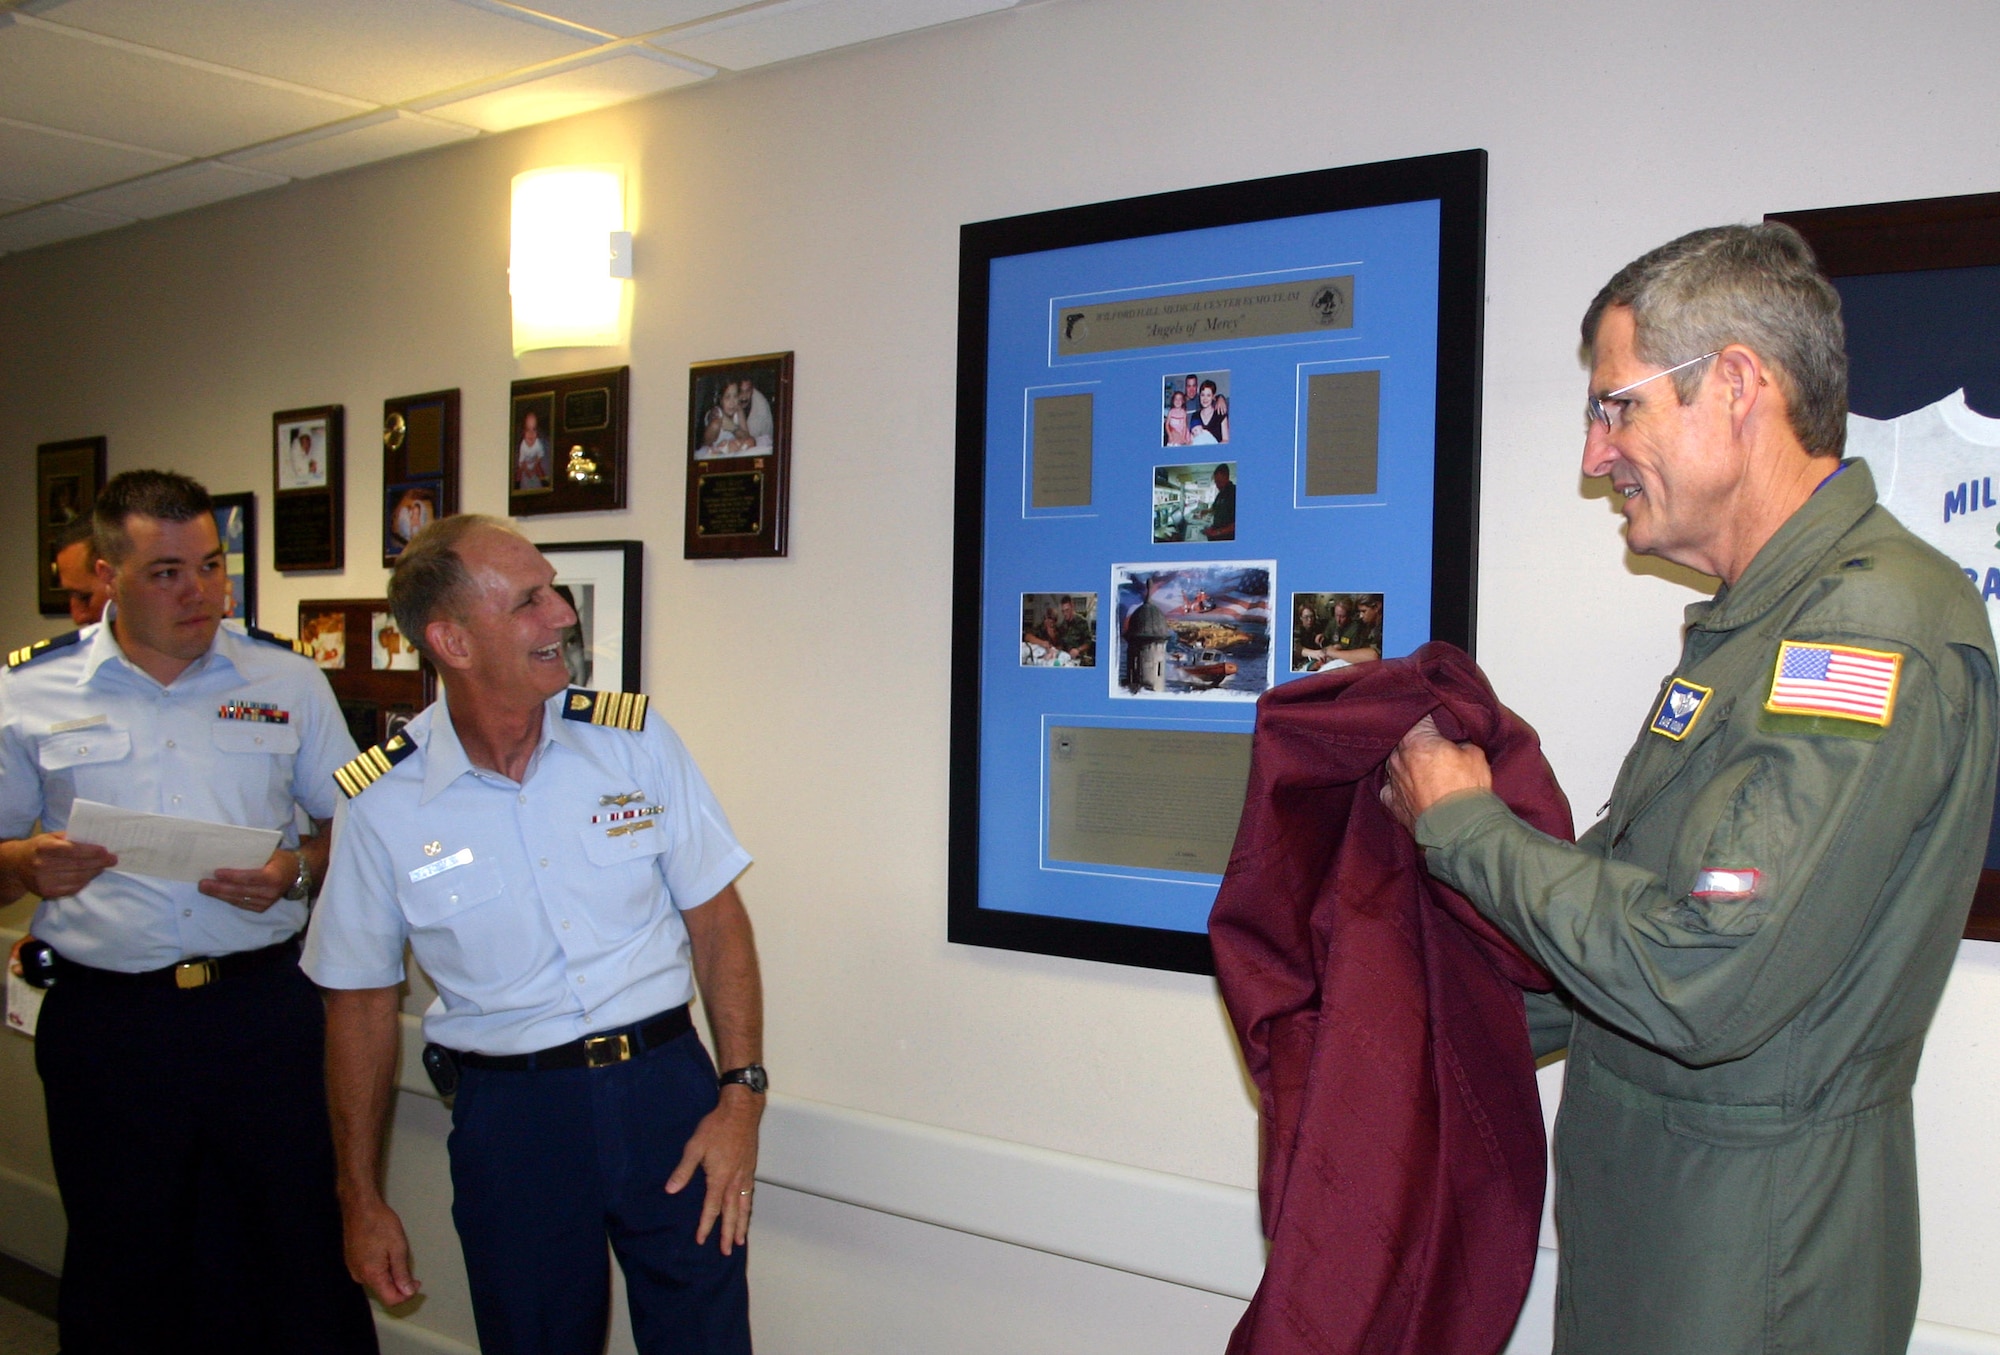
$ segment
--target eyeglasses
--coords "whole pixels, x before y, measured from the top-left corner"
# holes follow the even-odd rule
[[[1588,417],[1599,424],[1608,432],[1622,424],[1627,408],[1635,402],[1619,398],[1630,391],[1717,356],[1721,350],[1715,350],[1661,371],[1602,396],[1591,395],[1587,400]]]

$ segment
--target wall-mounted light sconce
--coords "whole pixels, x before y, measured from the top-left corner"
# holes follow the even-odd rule
[[[632,235],[625,230],[622,170],[608,166],[569,166],[528,171],[513,178],[510,277],[515,355],[534,349],[606,345],[619,343],[625,280],[632,277]]]

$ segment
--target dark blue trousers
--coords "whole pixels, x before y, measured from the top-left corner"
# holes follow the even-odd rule
[[[199,989],[134,988],[67,975],[48,991],[35,1054],[44,1087],[54,1168],[69,1223],[59,1303],[60,1338],[66,1355],[373,1355],[378,1345],[369,1304],[345,1268],[323,1079],[324,1017],[319,992],[293,963],[233,976]]]
[[[663,1189],[698,1121],[718,1104],[715,1068],[695,1032],[627,1061],[601,1068],[516,1071],[464,1068],[455,1101],[449,1146],[455,1199],[452,1211],[464,1252],[482,1355],[598,1355],[607,1337],[610,1289],[607,1239],[625,1274],[636,1344],[642,1355],[749,1355],[746,1250],[720,1255],[718,1224],[702,1247],[694,1241],[707,1183],[701,1172],[676,1196]]]

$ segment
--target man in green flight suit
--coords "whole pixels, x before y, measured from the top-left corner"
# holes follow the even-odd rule
[[[1582,326],[1592,396],[1582,469],[1620,494],[1628,547],[1720,578],[1715,600],[1690,606],[1683,651],[1619,772],[1607,813],[1574,847],[1532,831],[1491,794],[1484,755],[1419,724],[1392,757],[1385,804],[1413,829],[1432,873],[1460,890],[1551,972],[1574,1007],[1574,1020],[1529,1008],[1539,1050],[1569,1042],[1564,1097],[1555,1137],[1559,1355],[1887,1355],[1908,1348],[1920,1281],[1911,1090],[1925,1034],[1952,964],[1989,833],[1996,753],[1995,650],[1982,605],[1960,570],[1879,509],[1867,464],[1843,461],[1846,367],[1838,299],[1795,232],[1770,224],[1695,231],[1628,264],[1593,301]]]

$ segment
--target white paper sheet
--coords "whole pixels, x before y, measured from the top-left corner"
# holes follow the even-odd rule
[[[76,799],[65,832],[71,841],[103,846],[119,857],[118,872],[193,883],[211,877],[217,868],[254,869],[264,866],[282,839],[282,832],[128,810],[84,799]]]

